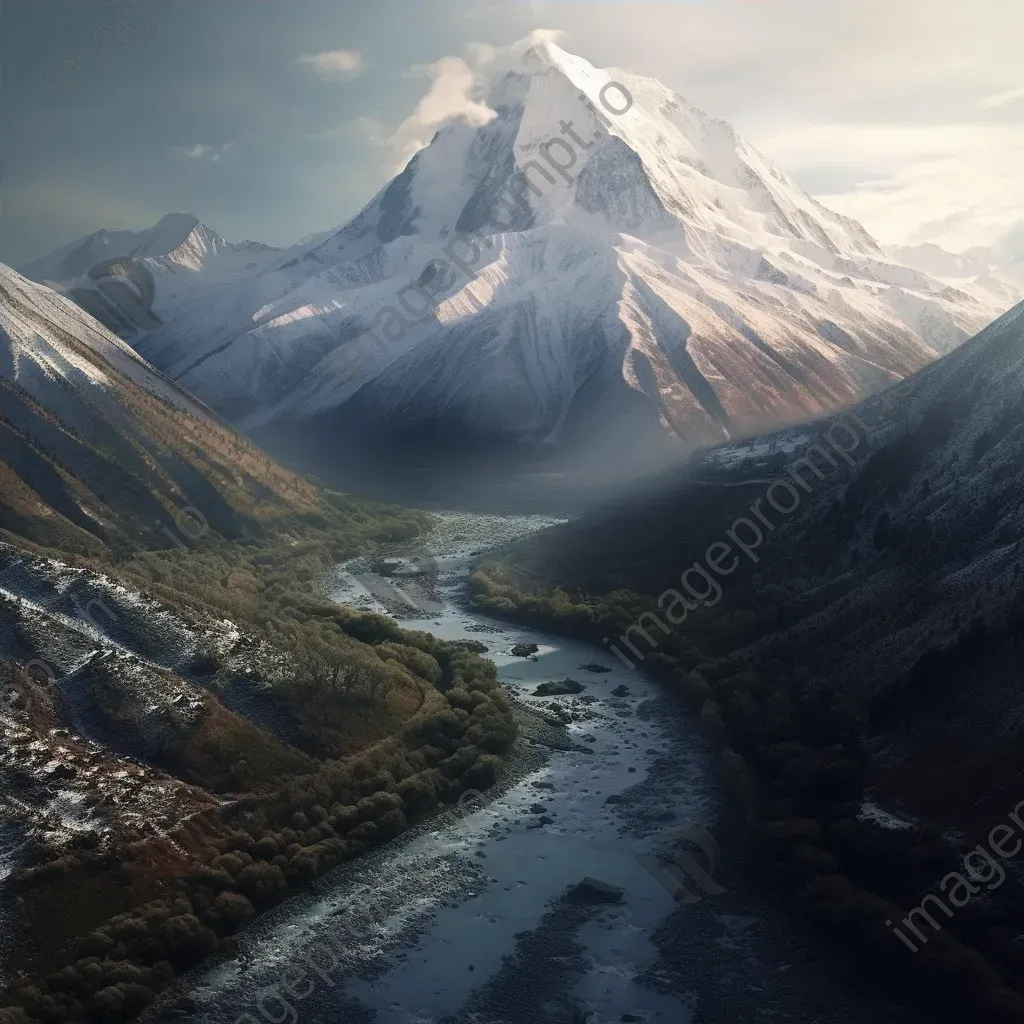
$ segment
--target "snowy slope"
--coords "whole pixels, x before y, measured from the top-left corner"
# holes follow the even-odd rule
[[[890,246],[887,250],[893,258],[943,280],[956,287],[977,290],[982,289],[996,296],[1001,301],[1008,295],[1014,303],[1024,298],[1024,261],[988,247],[978,247],[961,254],[950,253],[932,242],[909,246]]]
[[[0,377],[15,384],[62,418],[70,416],[61,399],[75,389],[116,390],[123,377],[182,410],[197,416],[209,416],[209,411],[143,359],[131,348],[68,299],[43,286],[28,280],[7,266],[0,264]]]
[[[710,118],[655,80],[593,66],[548,42],[529,49],[519,69],[494,82],[484,99],[495,116],[481,127],[461,122],[446,126],[368,206],[339,232],[259,276],[225,283],[164,314],[167,325],[138,342],[140,351],[185,386],[250,429],[326,416],[341,429],[415,433],[422,424],[442,422],[460,434],[536,441],[561,439],[574,423],[641,410],[629,423],[694,444],[720,441],[807,418],[862,398],[958,346],[1014,301],[968,282],[958,289],[885,253],[859,224],[823,208],[721,121]],[[626,86],[634,105],[620,116],[594,113],[601,91],[612,80]],[[386,313],[414,282],[430,292],[407,297],[407,313]],[[375,324],[391,331],[390,337],[354,342]],[[623,95],[614,88],[606,94],[610,106],[622,109]],[[545,152],[567,168],[562,175],[543,160]],[[458,233],[472,236],[472,244],[451,248]]]
[[[269,463],[266,457],[204,406],[67,298],[0,265],[0,535],[13,535],[67,550],[93,551],[105,544],[169,546],[175,537],[166,530],[177,510],[191,506],[215,533],[238,537],[256,504],[271,494],[295,489],[291,475]]]

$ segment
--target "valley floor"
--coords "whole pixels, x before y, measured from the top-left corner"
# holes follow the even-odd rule
[[[187,978],[191,1018],[221,1024],[260,1012],[326,1024],[338,1020],[387,1024],[466,1024],[478,1020],[525,1024],[541,1019],[563,1024],[640,1020],[670,1024],[732,1024],[765,1020],[877,1024],[918,1019],[911,1008],[874,999],[799,921],[781,909],[748,870],[743,838],[722,808],[710,773],[708,748],[688,715],[648,678],[625,668],[598,648],[537,630],[511,626],[469,609],[464,589],[474,556],[551,524],[551,519],[441,514],[435,532],[415,545],[393,548],[383,568],[426,566],[422,575],[383,575],[363,561],[339,567],[334,599],[399,614],[403,627],[428,630],[445,639],[482,643],[519,711],[521,732],[508,773],[497,787],[320,881],[312,894],[292,900],[242,933],[238,954]],[[642,864],[644,856],[670,854],[678,842],[670,830],[679,826],[706,828],[722,847],[715,892],[689,904],[677,904],[668,885]],[[622,903],[605,904],[574,900],[572,890],[586,875],[622,889]],[[537,684],[568,677],[584,684],[577,696],[534,697]],[[283,987],[296,968],[307,972],[313,985],[300,1000]],[[537,645],[532,658],[511,655],[516,644]]]

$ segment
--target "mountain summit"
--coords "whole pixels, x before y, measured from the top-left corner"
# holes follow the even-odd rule
[[[97,265],[113,260],[143,263],[159,282],[157,290],[158,307],[173,307],[191,300],[207,286],[242,275],[269,269],[280,250],[262,243],[249,241],[237,243],[228,241],[192,213],[170,213],[152,227],[138,232],[98,230],[20,268],[20,273],[31,280],[65,286],[82,282]]]
[[[340,231],[264,273],[240,280],[163,314],[167,325],[138,342],[142,354],[244,427],[270,431],[318,417],[336,432],[415,437],[430,435],[586,445],[601,451],[659,437],[683,448],[724,441],[803,419],[863,398],[958,346],[1014,301],[964,283],[956,288],[887,254],[861,225],[818,204],[723,121],[709,117],[654,79],[598,68],[550,43],[542,43],[481,93],[470,116],[444,127],[372,201]]]

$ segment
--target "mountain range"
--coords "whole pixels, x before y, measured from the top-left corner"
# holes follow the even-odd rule
[[[165,216],[153,227],[138,232],[98,230],[19,268],[20,273],[34,281],[47,282],[68,288],[85,278],[94,267],[111,260],[134,261],[141,263],[159,280],[157,295],[160,309],[168,308],[191,299],[196,291],[230,279],[267,269],[284,250],[258,242],[229,242],[191,213],[173,213]]]
[[[960,345],[1021,296],[1021,286],[978,259],[961,259],[923,247],[886,251],[861,225],[817,203],[725,123],[708,116],[653,79],[598,68],[550,43],[542,43],[482,96],[492,114],[487,124],[445,126],[353,220],[328,236],[284,251],[228,243],[191,217],[176,215],[129,239],[102,232],[23,269],[31,276],[61,279],[119,247],[153,266],[163,327],[132,342],[154,365],[266,444],[280,436],[325,437],[325,461],[337,455],[339,438],[533,442],[589,453],[608,471],[611,453],[692,450],[796,422],[863,399]]]
[[[719,818],[735,863],[745,851],[810,917],[903,990],[911,981],[951,1019],[1024,1021],[1019,879],[953,906],[924,956],[889,927],[954,873],[971,896],[966,848],[1018,803],[1024,734],[1019,659],[1024,634],[1024,326],[1022,265],[997,249],[952,254],[930,244],[884,248],[858,223],[824,208],[733,131],[652,79],[597,68],[545,42],[480,97],[489,117],[442,128],[349,224],[285,248],[228,241],[192,214],[171,214],[144,232],[95,232],[18,271],[0,265],[0,942],[0,1022],[128,1019],[213,953],[237,953],[236,930],[306,885],[448,804],[493,785],[527,713],[511,708],[473,626],[452,642],[342,604],[328,582],[355,559],[381,577],[432,574],[381,547],[417,537],[431,517],[323,490],[268,457],[247,437],[310,448],[324,466],[383,443],[556,450],[592,464],[608,482],[674,453],[670,469],[583,515],[487,556],[457,535],[477,569],[468,596],[482,613],[577,636],[659,676],[695,711],[738,815]],[[163,324],[125,342],[73,301],[74,289],[111,261],[137,267]],[[523,745],[594,754],[549,732],[594,718],[545,715]],[[152,1018],[194,1018],[198,1006],[183,990],[179,1008],[154,1004]],[[666,757],[634,793],[674,789]],[[634,822],[656,831],[673,816],[657,798]]]

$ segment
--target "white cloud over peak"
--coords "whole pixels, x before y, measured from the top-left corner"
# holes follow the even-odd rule
[[[559,29],[535,29],[508,45],[498,46],[483,42],[471,42],[464,47],[464,56],[446,56],[430,64],[415,65],[406,72],[406,77],[427,77],[431,83],[414,111],[390,136],[381,133],[379,122],[362,118],[373,130],[366,133],[373,144],[391,148],[394,160],[392,171],[402,170],[414,153],[428,144],[436,130],[459,121],[475,126],[487,124],[498,115],[484,102],[489,85],[506,73],[517,68],[528,48],[548,42],[557,42],[565,33]]]
[[[383,143],[392,149],[395,161],[395,169],[402,169],[416,151],[427,145],[435,132],[445,125],[460,121],[476,126],[487,124],[498,115],[479,96],[480,78],[476,70],[461,57],[448,56],[427,65],[417,65],[409,69],[407,75],[429,77],[430,85],[411,116],[405,119],[392,135],[383,139],[372,137],[372,141]]]

